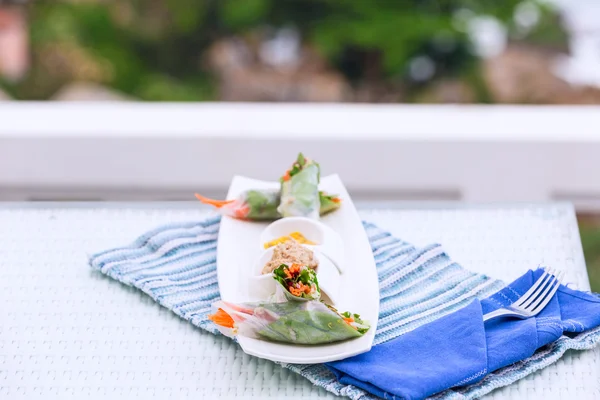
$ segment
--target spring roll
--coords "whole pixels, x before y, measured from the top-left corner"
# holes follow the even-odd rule
[[[216,200],[207,198],[195,193],[196,198],[202,202],[216,207],[221,214],[240,219],[256,221],[273,221],[281,218],[282,216],[277,210],[280,203],[280,190],[249,190],[242,193],[234,200]],[[319,192],[320,204],[320,215],[324,215],[336,210],[341,207],[341,199],[335,195],[330,195],[323,192]]]
[[[370,326],[368,322],[362,320],[358,314],[340,313],[334,308],[320,301],[312,300],[310,301],[291,301],[275,303],[255,303],[233,304],[222,301],[216,302],[212,307],[218,311],[208,316],[219,328],[221,332],[228,336],[240,335],[267,340],[294,344],[313,345],[336,342],[361,337],[369,330]]]
[[[302,299],[319,300],[321,296],[317,275],[314,269],[298,264],[293,264],[290,266],[282,263],[279,267],[273,270],[273,277],[279,284],[278,290],[283,291],[284,298],[288,300],[297,300]]]
[[[202,202],[216,207],[222,215],[226,215],[240,219],[260,221],[268,221],[275,220],[281,217],[277,209],[280,202],[280,195],[278,190],[249,190],[240,194],[236,199],[230,200],[215,200],[207,198],[195,193],[196,198]]]
[[[297,158],[296,162],[286,172],[281,179],[281,203],[277,209],[283,217],[295,217],[299,216],[309,218],[318,219],[320,210],[320,202],[318,186],[320,178],[320,168],[318,164],[312,160],[305,158],[301,152]]]
[[[334,211],[340,208],[341,204],[341,199],[336,195],[329,195],[323,192],[319,192],[320,208],[320,215],[322,216]]]

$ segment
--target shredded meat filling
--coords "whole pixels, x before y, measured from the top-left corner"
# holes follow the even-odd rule
[[[274,247],[273,255],[270,261],[263,267],[262,274],[266,274],[271,273],[274,269],[278,268],[281,264],[285,264],[289,266],[293,264],[299,264],[315,270],[318,265],[318,261],[315,257],[313,251],[301,245],[294,240],[289,240]]]

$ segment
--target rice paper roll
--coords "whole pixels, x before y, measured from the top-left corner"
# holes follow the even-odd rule
[[[293,264],[289,266],[282,263],[279,267],[273,270],[273,278],[279,283],[276,287],[276,292],[274,298],[277,301],[299,301],[320,300],[321,294],[315,270],[303,265],[297,264]]]
[[[362,321],[359,315],[347,313],[340,314],[336,309],[320,301],[313,300],[304,302],[293,301],[274,303],[254,303],[234,304],[220,301],[212,305],[217,311],[213,314],[209,315],[209,319],[216,324],[221,332],[230,337],[238,335],[278,342],[307,345],[314,345],[330,343],[361,337],[367,332],[370,326],[366,321]]]
[[[300,153],[296,161],[281,179],[281,203],[277,209],[283,217],[305,217],[315,219],[319,219],[320,206],[320,202],[318,186],[320,178],[320,168],[318,164],[312,160],[306,158]]]
[[[275,189],[273,190],[248,190],[240,194],[236,199],[230,200],[215,200],[196,194],[196,198],[205,204],[209,204],[215,206],[221,214],[240,219],[259,221],[270,221],[282,218],[277,209],[280,203],[280,191]]]
[[[214,206],[220,214],[244,220],[259,221],[274,221],[282,217],[277,209],[280,204],[280,190],[261,190],[253,189],[241,193],[236,199],[230,200],[218,200],[207,198],[199,194],[195,194],[196,198],[202,202]],[[325,215],[338,209],[341,205],[341,199],[335,195],[331,195],[319,191],[320,215]]]
[[[341,204],[341,199],[336,195],[329,195],[324,192],[319,192],[320,211],[320,215],[322,216],[332,212],[340,208]]]

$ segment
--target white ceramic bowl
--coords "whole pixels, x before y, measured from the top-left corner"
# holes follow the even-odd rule
[[[341,277],[337,269],[328,257],[324,256],[319,250],[311,249],[319,263],[316,271],[320,289],[325,301],[335,305],[339,294]],[[253,267],[254,274],[249,281],[249,292],[253,298],[265,300],[275,292],[277,283],[273,277],[272,273],[266,274],[262,274],[262,270],[265,264],[272,259],[274,248],[270,247],[263,252],[256,262]]]
[[[312,250],[320,252],[330,260],[340,273],[343,273],[344,255],[343,243],[339,234],[319,221],[303,217],[287,217],[275,221],[267,226],[260,235],[260,246],[264,249],[264,244],[281,237],[286,236],[294,232],[299,232],[308,240],[316,243],[316,245],[304,245]]]

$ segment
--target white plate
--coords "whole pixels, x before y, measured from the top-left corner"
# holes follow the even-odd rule
[[[379,291],[376,267],[368,239],[359,216],[349,195],[338,175],[331,175],[321,179],[320,189],[339,196],[343,201],[340,209],[321,218],[321,222],[339,234],[343,242],[345,253],[344,272],[341,276],[341,290],[337,297],[337,307],[341,312],[348,311],[359,314],[371,324],[371,329],[361,338],[325,345],[306,346],[277,343],[242,336],[238,336],[238,341],[245,353],[262,358],[287,363],[312,364],[338,360],[369,351],[371,347],[376,329],[379,310]],[[217,270],[221,299],[231,302],[244,302],[262,300],[262,298],[253,297],[248,289],[248,282],[254,273],[255,261],[263,251],[258,244],[262,232],[268,224],[264,223],[243,221],[228,217],[222,217],[217,250]],[[279,183],[260,181],[236,175],[232,181],[227,198],[234,199],[242,192],[249,189],[279,188]]]

